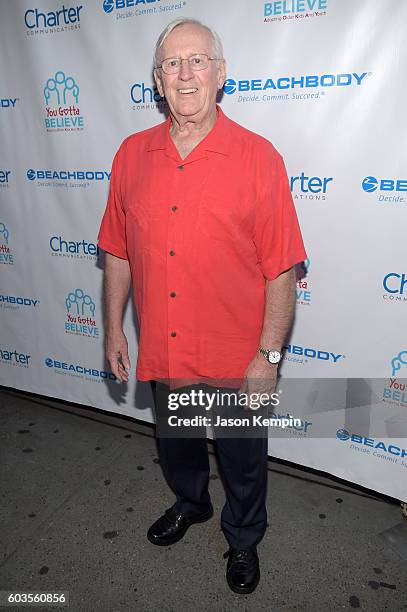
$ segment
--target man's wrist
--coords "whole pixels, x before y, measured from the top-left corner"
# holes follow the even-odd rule
[[[275,366],[277,367],[281,360],[282,356],[281,347],[265,347],[260,345],[258,352],[265,360],[270,366]]]

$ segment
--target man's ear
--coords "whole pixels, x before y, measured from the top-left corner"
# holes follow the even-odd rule
[[[154,71],[154,77],[157,88],[159,93],[161,97],[164,97],[164,93],[162,81],[161,77],[157,68]]]
[[[218,89],[222,89],[226,79],[226,61],[222,59],[219,63],[218,74]]]

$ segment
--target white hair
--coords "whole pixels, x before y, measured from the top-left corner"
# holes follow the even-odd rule
[[[213,45],[213,54],[218,59],[223,59],[223,50],[222,43],[219,36],[214,29],[204,24],[197,20],[189,18],[179,18],[169,23],[159,36],[156,43],[154,57],[154,68],[159,64],[159,56],[161,48],[169,34],[176,28],[182,25],[191,24],[202,28],[208,31],[212,39]]]

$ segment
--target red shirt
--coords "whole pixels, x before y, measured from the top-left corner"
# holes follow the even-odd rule
[[[140,332],[136,379],[141,380],[170,380],[173,386],[194,382],[206,382],[238,387],[249,363],[257,352],[262,329],[265,301],[265,283],[307,257],[303,244],[283,159],[269,141],[232,121],[217,107],[219,117],[209,133],[183,161],[169,135],[171,120],[125,138],[113,161],[109,197],[98,236],[98,244],[105,251],[129,261]]]

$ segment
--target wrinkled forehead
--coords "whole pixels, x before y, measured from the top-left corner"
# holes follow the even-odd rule
[[[205,53],[209,55],[213,54],[213,40],[209,31],[202,27],[192,24],[186,24],[175,27],[165,40],[160,49],[160,59],[171,57],[185,57],[194,53]]]

